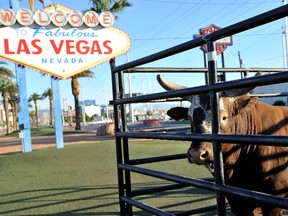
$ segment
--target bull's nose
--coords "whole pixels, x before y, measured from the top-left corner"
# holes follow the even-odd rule
[[[209,156],[209,152],[207,151],[201,151],[200,154],[200,159],[203,160],[207,159]]]
[[[189,149],[187,153],[188,161],[191,163],[201,164],[205,164],[206,160],[210,159],[209,158],[209,152],[205,150],[201,150]]]

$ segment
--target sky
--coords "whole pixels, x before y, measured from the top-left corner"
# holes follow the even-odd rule
[[[192,39],[194,34],[198,34],[200,28],[204,28],[212,24],[217,26],[223,28],[249,18],[281,6],[284,3],[280,0],[239,0],[237,1],[225,0],[130,0],[132,7],[127,8],[118,15],[119,19],[115,22],[114,27],[126,32],[129,36],[131,40],[131,46],[128,52],[116,58],[116,65],[120,65],[152,54],[182,43],[186,42]],[[283,68],[282,30],[284,25],[284,20],[282,19],[271,23],[233,36],[233,45],[228,47],[224,52],[225,60],[225,67],[239,67],[239,62],[238,53],[239,51],[244,62],[244,67],[250,68],[255,67],[266,68]],[[112,91],[110,65],[106,62],[91,69],[95,73],[95,78],[85,78],[81,79],[81,89],[80,100],[96,100],[96,104],[103,104],[112,99]],[[180,54],[142,66],[165,67],[203,67],[203,53],[198,47]],[[132,92],[145,94],[163,91],[156,80],[156,74],[137,74],[131,74],[131,80]],[[35,92],[41,95],[46,89],[51,87],[50,76],[43,76],[39,72],[26,68],[27,90],[28,97]],[[173,74],[165,74],[165,78],[186,86],[194,86],[205,83],[203,74],[190,74],[177,73]],[[74,0],[51,0],[52,4],[58,3],[71,9],[79,11],[85,11],[91,7],[90,0],[84,0],[78,1]],[[71,79],[60,80],[60,93],[62,100],[67,99],[69,104],[74,104],[71,88]],[[0,0],[0,8],[9,8],[9,0]],[[48,108],[50,103],[46,100],[40,102],[40,109]],[[29,8],[28,0],[21,0],[21,8]],[[227,79],[239,79],[240,75],[228,74]],[[42,8],[42,4],[39,1],[35,0],[35,10]],[[10,63],[5,66],[15,71],[15,65]],[[126,91],[128,94],[128,79],[126,75],[125,80]],[[221,67],[221,59],[218,55],[218,66]]]

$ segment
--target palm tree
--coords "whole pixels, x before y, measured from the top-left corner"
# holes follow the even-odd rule
[[[17,120],[18,112],[18,98],[17,96],[18,92],[18,88],[16,84],[14,83],[15,84],[11,84],[8,90],[9,94],[9,98],[8,101],[10,105],[12,110],[13,122],[13,129],[14,131],[18,130],[18,124]]]
[[[42,95],[42,100],[48,97],[49,101],[50,117],[50,124],[53,128],[54,126],[54,122],[53,107],[53,95],[52,90],[53,89],[49,88],[45,90]]]
[[[131,2],[130,4],[127,0],[89,0],[92,2],[93,6],[90,10],[92,10],[98,13],[100,13],[104,11],[109,11],[114,15],[116,20],[118,17],[114,14],[121,12],[124,8],[129,7],[131,6]],[[79,104],[80,86],[79,80],[78,78],[86,77],[90,77],[90,78],[94,77],[94,75],[93,71],[88,70],[81,74],[76,76],[72,77],[71,83],[72,91],[73,97],[74,95],[75,113],[76,125],[75,130],[81,130],[80,119],[80,108]]]
[[[10,69],[4,67],[0,67],[0,80],[4,80],[8,82],[12,83],[14,82],[10,79],[13,78],[15,77],[13,73]],[[0,64],[2,63],[0,60]]]
[[[14,82],[10,79],[13,78],[14,78],[13,72],[7,68],[3,67],[0,67],[0,91],[2,95],[4,103],[4,107],[6,119],[6,125],[7,129],[6,134],[9,134],[10,130],[9,112],[9,104],[8,100],[9,90],[9,86]],[[0,62],[1,65],[4,62]]]
[[[35,109],[36,125],[38,127],[39,127],[39,123],[38,112],[38,106],[37,101],[42,99],[40,95],[38,93],[34,93],[29,97],[28,101],[30,102],[33,101]]]
[[[124,10],[124,8],[133,6],[133,5],[126,0],[89,0],[91,1],[93,6],[90,10],[92,10],[100,14],[100,13],[105,11],[109,11],[114,15],[116,20],[118,19],[118,16],[115,14],[117,14]]]
[[[100,14],[100,13],[105,11],[109,11],[114,15],[116,20],[119,17],[115,15],[117,14],[124,10],[124,8],[132,6],[127,0],[89,0],[91,1],[93,6],[90,10],[94,11]],[[94,73],[91,71],[87,71],[77,76],[72,77],[71,83],[72,89],[72,93],[74,97],[75,109],[76,114],[75,117],[76,121],[76,125],[75,130],[81,130],[80,119],[80,108],[79,103],[80,85],[78,77],[94,77]]]
[[[10,79],[14,78],[15,78],[15,77],[12,71],[9,69],[5,67],[0,67],[0,80],[4,80],[8,82],[12,83],[14,82]],[[6,64],[5,62],[1,61],[0,60],[0,64]]]
[[[76,125],[75,130],[81,130],[80,119],[80,108],[79,103],[80,87],[80,83],[78,78],[85,78],[83,77],[93,78],[94,76],[94,72],[89,70],[86,71],[76,76],[73,76],[71,80],[71,83],[72,93],[74,97],[75,111],[75,115]]]
[[[30,123],[30,125],[33,129],[34,125],[34,119],[36,115],[35,112],[35,110],[31,110],[29,113]]]
[[[9,90],[10,83],[4,80],[0,80],[0,90],[2,94],[4,107],[6,120],[6,125],[7,129],[6,134],[9,134],[11,129],[10,129],[9,112],[9,104],[8,100]]]

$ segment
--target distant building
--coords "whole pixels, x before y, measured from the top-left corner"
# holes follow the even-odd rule
[[[141,93],[132,93],[132,97],[140,96],[143,94]],[[127,92],[124,97],[127,98],[131,97],[130,96],[129,92],[128,94]]]
[[[84,106],[96,106],[96,100],[84,100]],[[83,101],[79,101],[79,105],[82,106],[83,105]]]
[[[94,115],[101,116],[101,107],[99,106],[92,105],[90,106],[85,106],[85,114],[86,114],[90,117],[92,117]]]
[[[101,110],[100,106],[96,105],[96,100],[84,100],[84,106],[85,114],[89,116],[90,117],[94,116],[92,115],[101,116]],[[82,113],[83,103],[83,101],[79,101],[80,109],[80,113]]]

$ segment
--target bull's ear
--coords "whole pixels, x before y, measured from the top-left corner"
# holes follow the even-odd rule
[[[221,92],[221,96],[228,97],[235,97],[244,95],[249,93],[256,87],[247,87],[249,88],[234,89],[228,90]],[[263,74],[263,73],[259,71],[255,76],[262,76]]]
[[[255,87],[250,87],[250,88],[234,89],[228,90],[221,92],[221,96],[224,97],[235,97],[242,96],[251,92]]]
[[[250,97],[246,95],[246,96],[235,97],[235,101],[234,103],[235,107],[235,111],[236,109],[238,114],[238,112],[244,112],[246,109],[247,111],[251,109],[252,106],[253,108],[258,101],[258,98],[256,97]]]
[[[174,107],[167,111],[167,115],[173,119],[177,121],[180,120],[187,120],[188,118],[188,112],[189,108],[179,107]]]

